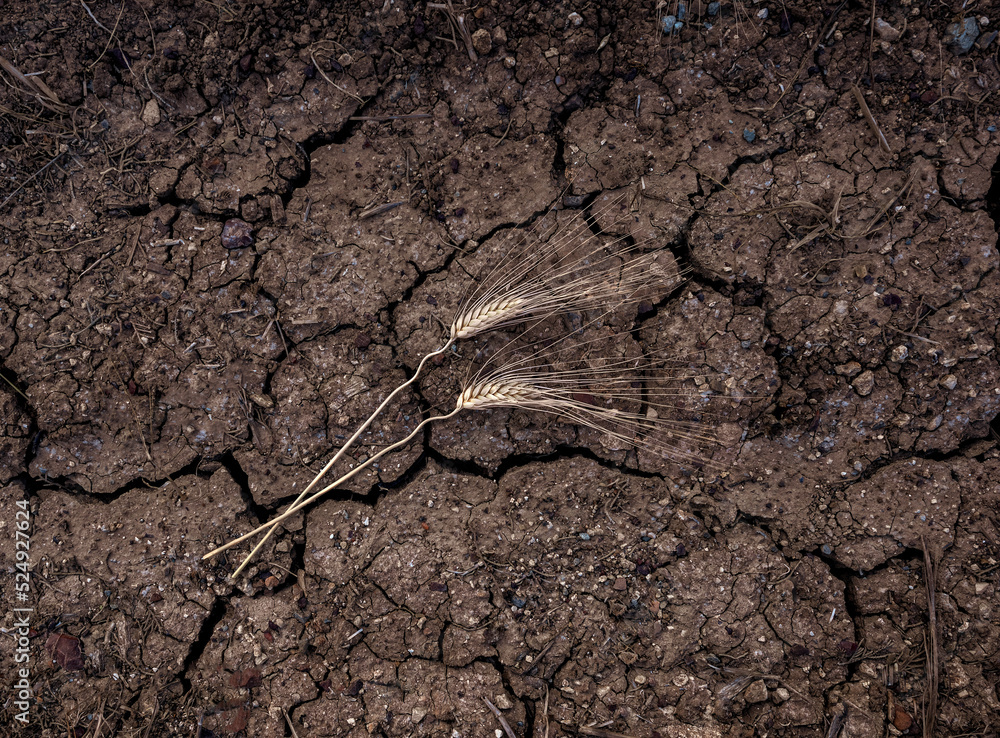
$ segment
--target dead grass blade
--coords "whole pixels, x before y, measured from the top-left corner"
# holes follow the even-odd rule
[[[26,76],[4,57],[0,56],[0,65],[14,80],[13,88],[23,94],[31,97],[48,110],[59,115],[66,115],[73,109],[64,103],[60,99],[45,83],[38,75]]]

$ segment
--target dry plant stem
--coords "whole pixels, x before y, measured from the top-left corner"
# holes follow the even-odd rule
[[[361,471],[370,466],[383,456],[408,443],[429,424],[436,421],[449,419],[458,413],[460,409],[456,409],[446,415],[430,417],[421,422],[410,434],[403,439],[387,447],[364,462],[331,484],[307,498],[296,503],[283,513],[274,519],[206,554],[202,559],[208,559],[278,524],[350,479]],[[252,557],[248,557],[232,576],[236,577]]]
[[[426,362],[431,358],[445,352],[452,344],[454,339],[450,339],[443,347],[424,356],[412,377],[389,394],[379,406],[345,443],[299,495],[292,504],[291,509],[298,509],[298,505],[326,474],[330,469],[356,441],[375,419],[397,395],[417,380]],[[233,576],[237,576],[242,570],[264,545],[276,528],[282,517],[269,522],[270,528],[267,533],[250,553]],[[209,558],[222,549],[217,549],[203,558]]]

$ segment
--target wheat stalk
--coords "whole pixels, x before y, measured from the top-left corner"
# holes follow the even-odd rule
[[[632,209],[626,205],[627,195],[622,195],[598,213],[584,217],[573,226],[550,237],[540,249],[526,236],[505,255],[462,303],[450,327],[449,337],[442,347],[425,355],[411,378],[394,389],[334,455],[283,514],[251,533],[204,555],[205,560],[267,527],[268,532],[232,575],[237,576],[260,550],[281,521],[356,474],[390,451],[407,443],[428,423],[451,415],[426,419],[405,439],[383,450],[324,490],[307,497],[320,481],[397,395],[417,381],[429,359],[444,353],[458,341],[475,337],[495,329],[564,313],[628,305],[681,283],[681,272],[663,267],[658,252],[637,253],[650,246],[648,242],[636,242],[627,234],[604,239],[605,232],[594,233],[595,225],[602,219],[624,211],[626,216],[614,218],[612,226],[628,223]]]

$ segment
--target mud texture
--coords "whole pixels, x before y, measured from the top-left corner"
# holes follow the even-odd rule
[[[3,694],[18,680],[14,659],[17,502],[26,500],[31,514],[31,708],[24,728],[11,698],[0,702],[0,732],[50,736],[627,736],[631,737],[993,735],[1000,729],[1000,498],[997,229],[1000,222],[998,12],[987,3],[892,1],[870,3],[497,3],[448,11],[431,3],[128,2],[18,3],[3,5],[0,76],[0,582],[4,596]],[[623,194],[635,209],[632,238],[653,239],[690,271],[685,285],[616,319],[624,337],[643,351],[702,357],[687,396],[715,402],[710,421],[719,440],[696,465],[671,462],[559,419],[517,409],[468,413],[434,427],[286,524],[242,578],[229,579],[246,545],[206,563],[201,555],[282,510],[352,432],[440,344],[473,275],[525,227],[544,232],[601,209]],[[409,434],[429,412],[452,408],[474,346],[442,356],[365,431],[340,472]]]

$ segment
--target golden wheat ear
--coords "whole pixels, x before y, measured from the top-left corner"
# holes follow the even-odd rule
[[[646,299],[659,297],[683,281],[683,275],[673,262],[665,265],[662,252],[650,241],[637,243],[627,234],[609,234],[596,228],[598,222],[609,222],[611,226],[627,226],[631,217],[628,195],[622,195],[599,212],[579,217],[540,244],[523,234],[463,301],[452,322],[448,339],[441,348],[424,356],[411,378],[393,390],[315,476],[284,513],[255,531],[205,555],[207,559],[266,528],[267,533],[233,574],[237,576],[260,550],[281,521],[345,481],[388,451],[383,451],[318,493],[306,497],[396,396],[417,381],[429,359],[444,353],[457,341],[474,337],[495,329],[563,313],[598,309],[606,311]],[[403,443],[415,436],[415,430]]]
[[[600,434],[602,444],[611,447],[631,447],[683,465],[716,468],[705,453],[719,444],[712,422],[714,414],[709,408],[712,393],[694,386],[694,379],[701,374],[684,367],[680,360],[661,361],[645,355],[622,358],[595,358],[594,350],[604,339],[598,339],[589,348],[589,355],[574,359],[563,356],[571,346],[550,347],[521,357],[511,356],[493,369],[484,371],[467,383],[456,403],[456,410],[499,408],[519,409],[549,414],[577,426],[591,429]]]

